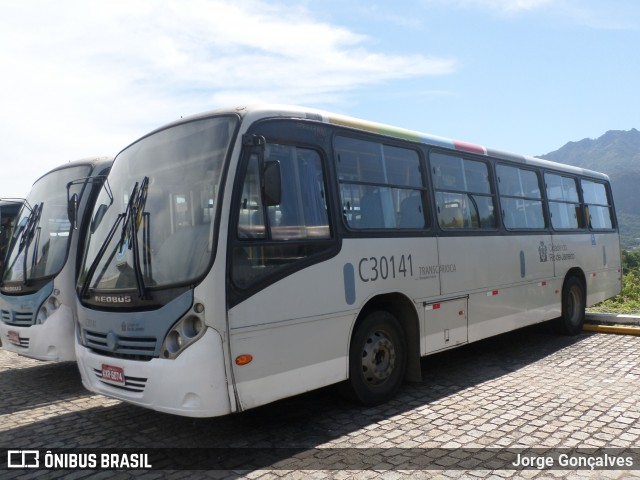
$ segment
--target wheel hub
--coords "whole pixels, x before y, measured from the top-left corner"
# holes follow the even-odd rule
[[[384,382],[390,376],[394,369],[396,357],[395,348],[393,344],[383,332],[377,331],[368,337],[365,343],[362,356],[362,368],[364,377],[366,382],[373,385],[377,385]]]

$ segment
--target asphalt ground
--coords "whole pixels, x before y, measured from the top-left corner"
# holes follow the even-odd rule
[[[45,364],[0,349],[0,478],[144,478],[249,478],[253,479],[296,478],[331,479],[469,478],[640,478],[640,336],[585,332],[575,337],[557,336],[542,326],[520,330],[422,359],[423,382],[405,384],[396,399],[377,407],[358,407],[341,398],[334,388],[325,388],[242,413],[211,419],[194,419],[158,413],[85,391],[74,363]],[[100,467],[100,454],[146,452],[151,469],[72,469],[73,463],[43,466],[46,451],[61,461],[94,454]],[[39,451],[40,468],[8,469],[9,451]],[[530,463],[524,468],[514,466],[523,457]],[[614,467],[603,466],[602,462],[614,462]]]

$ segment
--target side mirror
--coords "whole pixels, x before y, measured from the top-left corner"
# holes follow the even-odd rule
[[[90,229],[90,233],[94,234],[101,222],[109,206],[105,204],[101,204],[97,209],[95,214],[91,222]]]
[[[25,216],[21,218],[17,226],[17,229],[21,231],[26,227],[28,221],[28,217],[26,216]]]
[[[67,210],[69,220],[74,230],[77,230],[78,226],[77,224],[78,206],[78,194],[74,193],[68,201]]]
[[[266,161],[263,172],[263,201],[266,206],[273,206],[280,205],[281,201],[282,188],[281,187],[281,176],[280,161]]]

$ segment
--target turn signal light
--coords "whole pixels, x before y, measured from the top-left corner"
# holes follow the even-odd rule
[[[235,363],[238,365],[245,365],[251,362],[253,359],[252,355],[248,354],[244,354],[237,357],[236,356]]]

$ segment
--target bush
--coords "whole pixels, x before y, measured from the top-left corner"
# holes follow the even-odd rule
[[[621,293],[615,297],[589,308],[592,312],[625,314],[640,313],[640,250],[635,250],[629,251],[625,250],[621,252],[623,272],[627,272],[623,275],[622,289]]]
[[[605,301],[588,309],[590,311],[604,313],[640,313],[640,274],[636,268],[623,276],[622,292],[617,296],[611,299]]]

